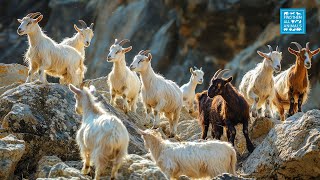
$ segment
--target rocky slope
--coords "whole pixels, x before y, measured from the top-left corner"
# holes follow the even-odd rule
[[[0,96],[0,179],[18,179],[22,177],[30,179],[56,178],[65,179],[92,179],[93,172],[87,176],[82,175],[80,171],[82,164],[74,138],[75,133],[81,121],[80,117],[74,113],[75,101],[72,94],[67,87],[57,84],[50,84],[46,86],[36,82],[29,84],[22,84],[14,88],[10,88]],[[263,118],[251,119],[249,133],[256,147],[255,151],[250,156],[246,150],[241,126],[237,127],[236,147],[238,154],[237,174],[247,178],[268,179],[272,178],[281,179],[290,179],[295,178],[302,179],[319,178],[320,146],[320,110],[311,110],[304,114],[299,113],[289,118],[286,122],[282,123],[277,120]],[[144,112],[140,102],[137,113],[124,114],[120,108],[110,106],[108,102],[109,95],[105,77],[86,81],[86,85],[95,85],[98,91],[96,100],[103,103],[106,109],[120,118],[126,126],[130,134],[129,154],[119,172],[119,179],[165,179],[164,175],[152,161],[144,148],[142,139],[136,132],[137,127],[144,129],[151,126],[150,122],[145,121]],[[183,111],[178,127],[178,137],[169,140],[173,141],[198,141],[201,131],[197,121],[194,117]],[[160,131],[166,139],[168,132],[168,124],[166,119],[162,119]],[[230,175],[222,175],[214,179],[231,179]],[[122,100],[118,100],[119,107],[121,107]],[[188,179],[186,176],[179,179]]]

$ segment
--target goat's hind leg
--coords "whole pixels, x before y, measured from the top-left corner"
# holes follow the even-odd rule
[[[290,88],[289,95],[290,105],[289,112],[289,116],[292,116],[294,113],[294,102],[295,104],[294,100],[295,102],[294,97],[293,90],[294,89]]]
[[[83,175],[84,173],[85,175],[89,173],[90,171],[90,154],[86,152],[84,152],[82,156],[83,156],[84,161],[83,163],[83,167],[81,171]]]
[[[222,125],[216,124],[212,124],[212,133],[211,131],[212,137],[214,137],[216,139],[220,140],[223,133],[223,129]]]
[[[265,117],[270,118],[272,117],[272,114],[270,108],[270,101],[272,101],[268,98],[267,97],[265,104],[264,115]]]
[[[255,148],[254,147],[254,146],[251,141],[249,137],[248,128],[248,122],[249,121],[245,120],[243,122],[243,133],[245,137],[246,141],[246,145],[249,152],[252,153]]]
[[[300,95],[299,93],[298,102],[298,112],[302,112],[302,103],[304,94],[302,92]]]

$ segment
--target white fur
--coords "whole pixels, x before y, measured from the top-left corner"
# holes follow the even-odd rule
[[[195,90],[197,85],[203,83],[203,80],[204,72],[200,69],[193,70],[191,67],[190,70],[191,76],[189,82],[181,86],[180,89],[182,91],[183,97],[183,106],[188,110],[186,111],[193,112],[194,110],[194,106]]]
[[[108,75],[108,82],[110,90],[111,97],[110,102],[113,105],[115,105],[116,96],[122,96],[124,103],[124,109],[126,113],[130,109],[131,111],[136,112],[137,106],[137,102],[139,94],[141,88],[141,84],[136,72],[132,72],[126,65],[125,57],[125,53],[131,50],[132,47],[123,48],[119,45],[114,44],[110,48],[110,52],[108,56],[108,61],[113,62],[113,66],[112,70]]]
[[[151,131],[152,130],[140,131],[144,140],[145,146],[151,153],[153,159],[163,172],[164,172],[168,179],[178,179],[180,175],[185,175],[191,178],[200,178],[209,177],[213,178],[218,175],[222,173],[228,173],[236,175],[236,152],[230,143],[216,140],[200,142],[171,142],[167,140],[164,140],[160,137],[161,135]]]
[[[22,35],[27,34],[28,36],[29,47],[25,55],[25,60],[28,64],[29,68],[28,77],[26,81],[27,83],[31,81],[35,73],[40,70],[40,81],[47,84],[46,74],[56,77],[60,77],[60,84],[70,84],[79,85],[83,81],[86,68],[83,63],[84,59],[78,51],[72,47],[66,45],[58,44],[42,32],[40,27],[37,22],[33,18],[25,17],[21,20],[19,20],[21,23],[19,27],[22,30],[17,34]]]
[[[69,38],[65,38],[60,44],[68,45],[73,47],[80,52],[83,57],[85,57],[85,47],[89,47],[90,45],[91,39],[93,38],[94,34],[91,28],[89,27],[82,29],[75,29],[78,31],[73,37]]]
[[[270,106],[275,95],[274,84],[274,80],[273,73],[274,71],[278,72],[281,70],[277,68],[279,67],[281,68],[282,52],[273,51],[272,53],[266,54],[265,53],[261,54],[263,52],[258,52],[262,57],[266,56],[270,59],[264,57],[263,62],[258,64],[255,68],[247,72],[244,76],[239,86],[240,93],[243,95],[251,107],[251,112],[253,117],[256,117],[258,115],[257,110],[261,108],[264,104],[264,116],[268,117],[272,117],[272,112]]]
[[[121,165],[123,158],[127,155],[127,151],[129,142],[129,134],[126,128],[120,119],[115,116],[108,113],[96,103],[92,94],[94,90],[94,88],[89,89],[85,88],[82,90],[70,85],[70,90],[74,92],[76,100],[76,112],[83,115],[82,123],[78,131],[77,130],[76,140],[79,147],[81,156],[84,162],[83,166],[82,173],[87,174],[90,170],[90,162],[92,162],[95,167],[95,179],[99,179],[104,172],[109,161],[113,163],[111,178],[115,178],[118,170]]]
[[[154,72],[151,66],[151,55],[149,52],[148,57],[140,54],[135,56],[133,61],[131,65],[130,64],[130,69],[139,73],[142,84],[142,88],[141,92],[143,101],[147,111],[147,119],[149,119],[152,111],[153,110],[154,115],[153,128],[157,128],[159,125],[160,117],[160,113],[164,113],[165,116],[169,119],[170,129],[170,137],[174,136],[176,132],[181,110],[183,104],[181,91],[175,82],[166,79],[160,75]]]

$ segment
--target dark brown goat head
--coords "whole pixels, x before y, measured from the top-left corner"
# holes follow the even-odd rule
[[[288,50],[289,52],[297,57],[297,61],[299,61],[304,64],[305,68],[310,69],[311,67],[311,58],[317,54],[319,53],[319,48],[313,51],[310,50],[309,46],[309,42],[306,43],[306,48],[302,48],[302,47],[299,43],[295,42],[291,42],[291,43],[296,45],[298,49],[298,51],[291,49],[293,48],[288,47]]]
[[[219,69],[214,75],[211,80],[210,85],[208,89],[208,95],[211,99],[212,98],[217,95],[221,95],[225,88],[228,83],[232,81],[233,77],[232,76],[228,78],[222,78],[223,74],[230,70],[226,69],[223,70]]]

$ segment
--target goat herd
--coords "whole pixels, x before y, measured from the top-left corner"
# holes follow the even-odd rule
[[[248,133],[248,124],[251,116],[256,117],[260,116],[273,117],[273,109],[278,111],[282,122],[285,118],[284,111],[289,111],[289,116],[301,111],[301,106],[306,102],[309,91],[309,83],[307,69],[311,68],[311,58],[318,53],[319,49],[311,51],[308,42],[303,49],[299,43],[291,42],[297,46],[297,51],[290,48],[287,50],[297,58],[295,64],[275,77],[272,75],[281,71],[282,54],[277,47],[275,51],[268,45],[269,53],[257,52],[263,59],[256,67],[245,74],[239,87],[239,91],[230,83],[233,77],[223,78],[223,76],[228,70],[218,70],[212,78],[208,90],[195,94],[196,85],[202,83],[204,74],[201,68],[190,68],[191,76],[190,81],[179,88],[177,84],[154,72],[151,64],[152,56],[149,50],[142,50],[134,58],[130,66],[126,66],[125,55],[132,47],[123,47],[129,40],[116,40],[110,48],[107,61],[113,63],[113,67],[108,76],[111,97],[110,104],[115,105],[115,96],[121,96],[124,102],[123,108],[125,112],[137,110],[136,104],[140,93],[146,109],[146,117],[149,121],[153,113],[153,130],[159,126],[161,113],[169,119],[170,131],[169,137],[175,137],[182,107],[186,108],[190,112],[194,111],[193,102],[197,102],[198,116],[202,129],[202,139],[206,139],[210,123],[212,127],[212,137],[219,139],[223,133],[223,126],[227,131],[227,138],[232,144],[216,140],[208,141],[177,143],[162,139],[158,132],[151,130],[138,130],[142,136],[146,147],[150,152],[156,163],[168,178],[176,178],[180,175],[186,175],[193,178],[213,177],[221,173],[226,173],[236,174],[236,153],[233,147],[236,134],[235,126],[240,123],[243,127],[243,133],[245,137],[248,151],[253,152],[254,146],[250,140]],[[60,84],[68,84],[71,91],[75,94],[76,102],[75,109],[78,114],[82,114],[83,120],[80,128],[77,132],[76,140],[84,163],[82,173],[86,174],[90,172],[90,166],[95,165],[95,179],[99,179],[104,172],[108,162],[112,162],[111,179],[115,179],[122,160],[126,156],[129,142],[129,133],[120,119],[104,110],[94,99],[95,87],[86,88],[81,85],[83,81],[86,70],[84,63],[85,53],[84,48],[89,46],[93,35],[93,23],[88,28],[84,21],[80,20],[82,28],[74,27],[77,32],[72,38],[67,38],[60,43],[56,42],[43,33],[38,23],[43,17],[40,12],[29,14],[22,19],[17,19],[21,23],[16,33],[28,36],[29,46],[24,58],[29,68],[27,82],[32,82],[35,73],[39,72],[39,80],[43,83],[47,83],[46,74],[60,78]]]

